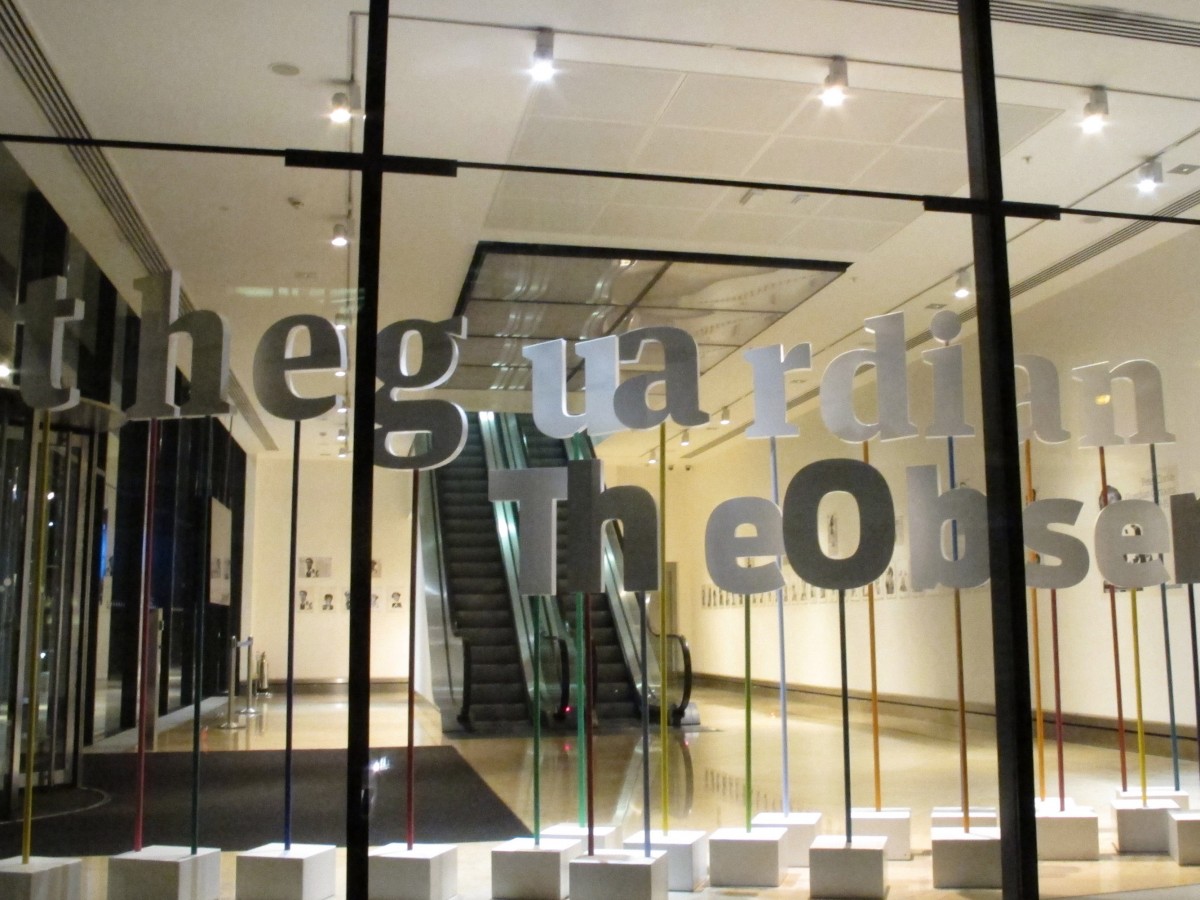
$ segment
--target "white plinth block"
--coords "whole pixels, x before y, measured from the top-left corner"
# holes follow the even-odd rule
[[[965,889],[974,888],[997,889],[1001,887],[1001,858],[999,828],[973,828],[968,832],[960,828],[938,828],[931,828],[933,884],[936,889],[952,888]]]
[[[889,838],[881,836],[854,835],[849,844],[842,835],[819,835],[811,845],[809,857],[810,877],[810,893],[813,898],[860,898],[864,900],[883,900],[887,895],[886,874],[886,848]]]
[[[775,812],[766,812],[755,815],[752,820],[752,827],[785,828],[787,832],[783,848],[783,862],[785,867],[795,866],[804,867],[809,866],[809,848],[818,833],[822,816],[821,812],[808,812],[802,811],[789,813]]]
[[[709,859],[708,833],[703,831],[681,830],[671,831],[665,834],[660,830],[650,830],[650,842],[652,850],[665,852],[667,862],[667,877],[669,890],[691,892],[699,890],[707,879]],[[639,832],[624,841],[624,850],[644,851],[644,832]]]
[[[415,844],[410,850],[406,842],[389,844],[369,850],[369,900],[449,900],[457,894],[457,846],[449,844]]]
[[[911,860],[911,811],[906,808],[886,808],[879,810],[871,808],[854,808],[851,814],[854,835],[887,837],[886,855],[889,860]]]
[[[336,851],[333,845],[293,844],[289,850],[281,843],[272,843],[237,854],[236,862],[236,900],[327,900],[335,894]]]
[[[29,863],[23,863],[21,856],[0,860],[0,900],[81,900],[83,887],[83,873],[82,860],[75,858],[31,857]]]
[[[587,828],[571,823],[560,823],[543,829],[541,833],[543,837],[569,838],[581,841],[585,854],[587,849]],[[593,834],[594,845],[596,849],[609,849],[618,850],[622,849],[621,831],[615,826],[595,826]]]
[[[1178,809],[1176,801],[1167,799],[1148,799],[1144,805],[1140,798],[1135,800],[1116,800],[1112,803],[1117,825],[1117,850],[1121,853],[1159,853],[1166,854],[1169,850],[1170,831],[1169,824],[1169,811]]]
[[[1171,786],[1149,786],[1147,790],[1147,798],[1152,799],[1167,799],[1175,801],[1179,809],[1184,810],[1190,809],[1190,798],[1186,791],[1178,790]],[[1116,799],[1123,800],[1135,800],[1140,803],[1143,795],[1139,787],[1134,789],[1116,790]]]
[[[1182,866],[1200,865],[1200,811],[1180,810],[1169,812],[1169,853],[1176,863]]]
[[[199,848],[196,854],[192,854],[190,847],[154,845],[111,857],[108,864],[107,893],[108,900],[145,900],[152,897],[164,900],[217,900],[220,893],[220,850],[215,848]]]
[[[492,897],[507,900],[563,900],[568,893],[570,862],[582,853],[583,847],[578,839],[542,837],[538,846],[531,837],[513,839],[493,849],[491,856]]]
[[[787,835],[786,828],[763,826],[748,831],[743,828],[721,828],[712,833],[709,838],[709,879],[713,886],[775,887],[781,885],[786,873],[786,864],[783,858],[783,845]]]
[[[665,852],[652,850],[649,858],[641,851],[619,850],[600,850],[594,855],[581,855],[574,858],[569,865],[570,898],[576,900],[668,900],[668,860]]]
[[[1036,809],[1036,827],[1039,860],[1095,860],[1099,858],[1099,829],[1098,816],[1093,809],[1081,806],[1067,806],[1065,810],[1040,804]]]
[[[956,828],[961,830],[963,826],[963,816],[961,807],[934,807],[931,813],[931,828]],[[970,819],[970,828],[972,832],[977,828],[995,828],[999,827],[998,813],[995,807],[969,807]]]

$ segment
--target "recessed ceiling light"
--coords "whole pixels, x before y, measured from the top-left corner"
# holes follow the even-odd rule
[[[934,302],[927,304],[925,308],[931,310],[940,310],[946,308],[947,304],[941,303]]]
[[[1170,174],[1189,175],[1200,169],[1199,165],[1182,163],[1169,170]]]
[[[285,62],[277,62],[270,64],[269,69],[274,74],[285,77],[292,77],[298,75],[301,71],[299,67],[293,64]]]

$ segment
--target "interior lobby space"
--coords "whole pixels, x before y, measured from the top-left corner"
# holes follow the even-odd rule
[[[379,845],[459,845],[459,894],[490,897],[493,848],[581,819],[580,798],[593,785],[592,824],[624,833],[715,832],[716,855],[695,870],[695,896],[1082,897],[1154,889],[1144,900],[1200,896],[1200,637],[1195,596],[1200,567],[1200,5],[1193,0],[694,0],[255,0],[0,1],[0,886],[59,878],[68,900],[83,857],[88,897],[125,900],[161,844],[177,873],[219,861],[221,884],[196,876],[192,899],[274,900],[269,866],[336,860],[336,896],[376,900]],[[603,876],[650,869],[648,841]],[[581,878],[610,857],[584,852]]]

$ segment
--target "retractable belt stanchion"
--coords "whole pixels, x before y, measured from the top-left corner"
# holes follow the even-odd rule
[[[238,644],[238,648],[245,646],[247,650],[246,687],[246,706],[239,713],[249,718],[257,717],[260,713],[254,706],[256,694],[254,672],[254,640],[252,636],[248,636],[246,640]]]
[[[241,645],[236,636],[230,638],[229,665],[229,682],[227,694],[227,704],[226,721],[220,724],[219,728],[225,730],[238,730],[247,726],[238,720],[238,714],[235,710],[236,676],[238,651]]]

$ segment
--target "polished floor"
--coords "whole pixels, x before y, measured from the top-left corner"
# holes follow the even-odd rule
[[[749,722],[751,770],[746,778],[746,714],[740,691],[709,687],[695,694],[703,724],[699,729],[673,733],[667,741],[668,827],[706,829],[745,823],[747,783],[753,812],[781,809],[783,793],[782,734],[777,693],[755,692]],[[949,891],[932,889],[929,808],[961,804],[957,721],[949,713],[884,706],[880,718],[881,797],[883,805],[912,808],[914,859],[888,863],[889,898],[997,897],[998,891]],[[1113,849],[1115,825],[1108,805],[1121,776],[1117,749],[1067,742],[1064,752],[1067,796],[1100,812],[1102,858],[1095,862],[1041,863],[1042,897],[1066,897],[1191,885],[1169,896],[1200,896],[1200,868],[1181,868],[1166,856],[1117,856]],[[822,811],[825,832],[844,833],[841,708],[828,698],[792,694],[788,710],[789,780],[791,809]],[[531,739],[511,737],[444,738],[434,708],[421,702],[417,710],[416,741],[421,744],[452,744],[527,824],[533,825]],[[626,731],[596,735],[596,823],[619,825],[627,835],[643,827],[641,734]],[[577,742],[574,733],[550,733],[543,742],[541,770],[542,824],[576,820]],[[223,730],[224,706],[205,711],[202,739],[205,749],[277,749],[284,745],[284,704],[278,696],[258,701],[260,713],[239,730]],[[335,695],[297,697],[294,735],[297,748],[335,748],[345,744],[346,703]],[[968,716],[969,804],[988,807],[996,802],[995,749],[991,718]],[[854,703],[851,715],[853,805],[872,806],[875,800],[872,730],[867,703]],[[382,748],[402,746],[406,739],[406,705],[403,693],[377,694],[372,709],[371,745]],[[488,844],[460,846],[459,895],[469,899],[490,897]],[[808,897],[808,870],[793,868],[781,888],[764,890],[710,888],[687,897]],[[651,828],[663,826],[660,746],[656,735],[651,747]],[[161,729],[157,750],[190,749],[191,719]],[[1146,755],[1147,780],[1150,785],[1168,785],[1173,777],[1170,757]],[[1045,750],[1045,780],[1050,796],[1057,796],[1056,752],[1049,735]],[[1200,779],[1195,761],[1183,760],[1181,787],[1200,799]],[[103,898],[103,860],[91,860],[90,897]],[[1136,746],[1126,756],[1131,786],[1140,783]],[[233,898],[233,856],[224,859],[225,896]],[[120,738],[100,744],[96,749],[122,749]]]

